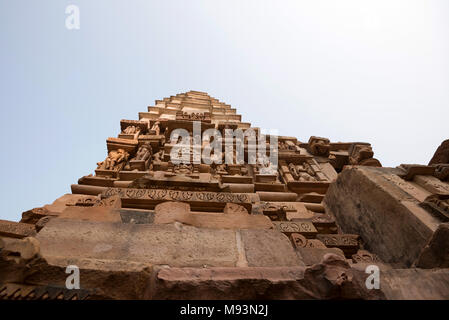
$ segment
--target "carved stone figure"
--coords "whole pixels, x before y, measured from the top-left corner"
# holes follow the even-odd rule
[[[374,153],[371,146],[362,144],[357,144],[358,143],[351,145],[351,146],[348,152],[349,154],[349,163],[353,165],[359,165],[368,166],[381,167],[380,163],[377,159],[373,158]]]
[[[294,143],[290,141],[279,141],[278,144],[278,149],[281,151],[296,151],[296,147]]]
[[[138,150],[136,154],[135,160],[147,160],[151,158],[152,154],[152,148],[150,144],[146,143],[142,145],[141,145]]]
[[[306,161],[302,164],[295,165],[291,162],[288,166],[290,172],[295,180],[302,181],[315,181],[317,180],[315,176],[316,174],[309,164]]]
[[[330,143],[329,139],[320,137],[312,136],[310,136],[308,144],[309,152],[314,155],[327,157],[329,155],[330,149]]]
[[[222,164],[224,163],[220,164],[217,164],[215,167],[215,172],[218,174],[228,174],[226,166],[226,164]]]
[[[156,135],[160,135],[160,121],[156,121],[151,128],[151,129],[155,134]]]
[[[128,126],[123,130],[124,135],[125,134],[134,134],[140,131],[141,130],[137,127],[132,125]]]
[[[256,172],[263,175],[277,175],[277,166],[273,164],[267,156],[263,156],[265,157],[260,157],[260,161],[257,162],[256,167]]]
[[[98,167],[97,169],[111,170],[115,170],[120,164],[127,161],[129,157],[129,154],[123,149],[119,149],[117,150],[113,150],[109,152],[108,156],[104,161],[100,162],[97,163]]]

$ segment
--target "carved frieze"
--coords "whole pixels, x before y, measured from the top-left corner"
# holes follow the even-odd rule
[[[207,192],[189,191],[158,189],[146,189],[124,188],[108,188],[102,195],[102,197],[108,197],[118,195],[122,200],[123,208],[127,205],[131,207],[145,207],[152,208],[155,204],[166,201],[185,201],[191,203],[192,208],[201,210],[214,209],[219,209],[222,211],[227,202],[241,204],[249,211],[251,210],[253,204],[258,200],[258,196],[254,194],[219,192]]]
[[[372,263],[379,262],[380,260],[377,255],[373,254],[368,251],[364,250],[358,250],[356,254],[352,255],[352,261],[355,263]]]
[[[312,238],[317,234],[317,230],[316,229],[312,223],[307,221],[302,222],[280,221],[272,221],[273,224],[277,230],[287,235],[291,235],[293,233],[297,233],[301,234],[307,238]]]
[[[311,220],[318,232],[318,233],[323,234],[336,234],[338,231],[338,229],[334,218],[328,215],[324,214],[315,214],[315,215]]]
[[[345,256],[350,257],[358,251],[360,243],[360,237],[355,234],[319,234],[315,237],[324,243],[326,247],[333,248],[340,248],[345,254]]]
[[[319,240],[315,239],[308,239],[301,234],[299,233],[292,233],[290,236],[291,239],[293,244],[296,249],[301,248],[310,248],[323,249],[327,247]]]
[[[209,122],[209,124],[211,120],[209,112],[194,112],[190,113],[188,112],[178,111],[176,114],[176,120],[180,120],[195,121]]]

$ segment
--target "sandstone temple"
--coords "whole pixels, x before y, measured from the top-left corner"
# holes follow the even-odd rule
[[[401,164],[393,168],[382,167],[368,142],[334,142],[324,137],[311,136],[304,140],[278,134],[276,150],[268,149],[272,135],[257,135],[258,143],[266,146],[270,153],[275,151],[278,162],[276,167],[267,167],[266,163],[249,161],[252,150],[244,136],[243,163],[174,162],[170,156],[175,144],[172,133],[179,128],[194,136],[195,124],[200,124],[200,135],[208,129],[215,129],[224,134],[213,142],[224,146],[225,141],[236,144],[237,137],[225,137],[226,129],[260,132],[260,128],[243,121],[236,109],[203,92],[190,91],[159,100],[145,112],[140,112],[137,120],[120,120],[116,136],[107,138],[104,159],[92,159],[92,169],[71,186],[71,193],[63,195],[52,203],[23,212],[20,222],[0,220],[0,299],[14,300],[153,299],[449,299],[449,141],[442,143],[429,164]],[[199,144],[187,145],[189,155],[206,149],[212,140],[204,140]],[[67,287],[67,278],[78,269],[79,287]]]

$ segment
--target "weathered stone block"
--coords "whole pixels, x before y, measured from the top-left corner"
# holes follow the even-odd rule
[[[331,254],[335,254],[339,256],[343,259],[345,258],[344,254],[342,250],[338,248],[319,248],[301,247],[296,249],[296,251],[299,257],[304,263],[307,266],[313,265],[321,262],[325,255],[331,253]]]
[[[423,249],[416,263],[417,268],[449,268],[449,223],[442,223],[433,235],[429,242]]]
[[[188,225],[201,228],[224,229],[271,229],[273,226],[269,218],[262,215],[249,215],[244,207],[234,204],[226,204],[225,213],[206,213],[190,212],[190,207],[188,203],[176,202],[169,201],[156,205],[154,223],[157,224],[168,224],[178,222]],[[235,209],[231,210],[230,207]]]
[[[415,261],[437,227],[440,221],[418,205],[418,201],[406,191],[408,182],[401,180],[396,174],[402,172],[398,169],[363,167],[352,167],[342,171],[335,183],[331,184],[323,202],[328,212],[333,215],[343,232],[357,234],[361,236],[368,250],[378,255],[383,261],[404,266],[410,266]]]
[[[29,236],[33,236],[36,233],[34,225],[29,224],[4,220],[0,220],[0,236],[14,238],[24,238]]]
[[[153,223],[154,219],[154,213],[149,211],[138,210],[128,209],[120,209],[120,213],[121,217],[123,223],[140,224],[148,224]]]
[[[386,299],[397,300],[449,300],[449,269],[412,269],[392,269],[386,270],[380,273],[380,288],[384,294]]]
[[[105,222],[93,222],[62,219],[53,219],[41,231],[37,237],[41,244],[41,252],[44,257],[51,257],[64,256],[71,259],[91,259],[122,260],[174,266],[235,266],[237,261],[237,253],[235,232],[231,230],[223,230],[201,229],[179,225],[140,225]]]
[[[260,268],[246,267],[244,268],[163,268],[157,271],[157,275],[152,284],[149,296],[145,298],[156,299],[198,299],[200,300],[209,299],[310,299],[314,297],[304,288],[297,281],[303,279],[304,271],[304,267],[266,267]]]
[[[82,207],[72,206],[67,208],[56,218],[80,220],[102,222],[121,222],[120,211],[116,208],[103,206],[91,207]]]
[[[240,231],[247,261],[249,267],[256,266],[272,267],[279,266],[296,266],[301,264],[301,263],[294,251],[293,247],[287,236],[275,230],[242,230]]]

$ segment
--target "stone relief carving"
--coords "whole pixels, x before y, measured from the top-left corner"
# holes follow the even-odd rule
[[[126,127],[123,131],[124,134],[135,134],[139,132],[140,132],[140,128],[137,127],[133,125],[130,125]]]
[[[151,128],[151,131],[154,132],[155,135],[160,135],[161,128],[160,127],[160,121],[156,121]]]
[[[316,173],[312,168],[310,164],[306,162],[302,163],[304,164],[298,164],[296,165],[292,163],[289,164],[288,167],[291,174],[295,180],[304,182],[305,181],[317,181]]]
[[[352,261],[355,263],[368,263],[379,262],[380,260],[377,255],[371,253],[365,250],[358,250],[356,254],[352,255]]]
[[[172,172],[178,174],[192,174],[194,170],[194,166],[191,164],[178,164],[173,166]]]
[[[143,189],[121,188],[108,188],[103,194],[104,197],[110,197],[116,195],[120,196],[122,198],[143,198],[155,200],[172,200],[176,201],[180,199],[194,201],[205,201],[241,203],[249,203],[252,201],[247,194],[241,193],[211,192],[180,191],[174,192],[170,192],[170,190],[162,189]]]
[[[373,158],[374,153],[371,146],[362,144],[352,144],[348,152],[349,154],[349,163],[353,165],[357,165],[370,166],[380,167],[381,165],[379,161],[377,159]]]
[[[97,169],[108,170],[115,170],[119,169],[121,164],[125,163],[128,159],[130,154],[123,149],[119,149],[117,150],[113,150],[109,152],[108,156],[104,161],[100,162],[97,163]]]
[[[140,160],[145,161],[149,159],[151,159],[152,153],[152,148],[150,144],[146,143],[142,145],[141,145],[138,150],[134,159],[135,160]]]
[[[311,154],[318,156],[328,157],[329,156],[330,148],[330,143],[329,139],[320,137],[312,136],[309,139],[308,145],[308,149]]]

